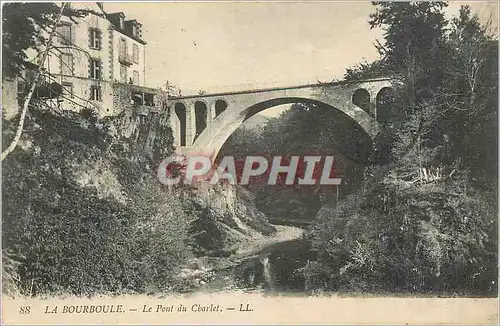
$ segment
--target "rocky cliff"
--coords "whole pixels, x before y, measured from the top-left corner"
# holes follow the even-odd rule
[[[182,287],[178,282],[179,271],[195,256],[217,256],[230,254],[244,241],[260,235],[272,234],[274,230],[263,214],[256,209],[245,190],[234,187],[212,187],[185,188],[172,192],[157,182],[154,169],[155,161],[173,152],[171,131],[166,122],[168,117],[160,115],[149,116],[146,120],[121,116],[100,120],[88,112],[55,114],[48,111],[32,109],[21,141],[16,149],[3,163],[3,183],[4,261],[10,274],[10,288],[17,288],[20,293],[28,295],[69,291],[76,294],[92,294],[98,292],[123,292],[167,291]],[[4,121],[4,147],[15,132],[15,124]]]

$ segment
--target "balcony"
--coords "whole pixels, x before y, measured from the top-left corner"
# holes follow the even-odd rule
[[[138,104],[140,105],[135,105],[136,114],[138,115],[142,115],[147,116],[151,113],[159,113],[159,108],[158,108],[154,106],[146,105],[142,105]]]
[[[129,66],[133,64],[132,56],[127,53],[119,53],[118,60],[121,64],[123,64],[127,66]]]
[[[147,116],[151,113],[158,113],[160,108],[155,106],[154,99],[155,94],[151,93],[141,92],[132,92],[132,99],[137,115],[143,115]]]

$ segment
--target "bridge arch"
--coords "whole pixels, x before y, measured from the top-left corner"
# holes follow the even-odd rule
[[[393,87],[382,87],[378,92],[376,96],[376,101],[375,105],[376,109],[376,118],[378,122],[385,122],[392,114],[391,110],[393,105],[394,100]]]
[[[279,105],[298,103],[305,103],[318,104],[330,109],[334,110],[354,122],[360,127],[359,129],[363,131],[364,135],[368,138],[372,137],[366,129],[355,119],[342,110],[336,107],[331,104],[321,100],[302,97],[281,97],[264,100],[254,104],[241,110],[238,110],[236,115],[222,115],[221,118],[212,122],[214,125],[204,131],[193,144],[194,151],[203,152],[211,156],[214,161],[222,147],[229,137],[240,127],[242,123],[258,113]],[[368,115],[368,113],[357,107],[358,114]]]
[[[182,102],[176,102],[174,105],[174,111],[179,121],[178,136],[180,146],[186,146],[186,140],[187,118],[187,112],[186,105]]]
[[[228,104],[226,100],[224,99],[217,99],[215,102],[215,118],[219,116],[222,113],[228,108]]]
[[[208,107],[206,102],[202,100],[198,100],[194,102],[195,118],[195,133],[194,140],[195,142],[197,138],[205,129],[207,125],[208,109]]]
[[[367,113],[371,114],[370,109],[370,94],[367,90],[363,88],[359,88],[353,93],[352,98],[352,103],[363,109]]]

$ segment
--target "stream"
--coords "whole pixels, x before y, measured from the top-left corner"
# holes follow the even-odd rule
[[[184,271],[184,277],[198,280],[197,290],[212,292],[227,291],[236,291],[274,293],[304,292],[305,288],[305,280],[303,270],[309,261],[315,261],[315,255],[311,250],[309,242],[303,238],[304,228],[281,225],[275,225],[277,232],[271,236],[263,236],[251,239],[246,243],[242,243],[234,255],[227,257],[203,257],[198,259],[198,266]]]
[[[255,273],[255,282],[248,282],[249,279],[244,280],[245,284],[248,288],[261,287],[266,291],[275,292],[290,292],[304,291],[305,287],[305,280],[302,271],[309,260],[314,260],[313,253],[310,249],[309,243],[302,239],[295,239],[270,245],[264,249],[259,253],[257,258],[251,258],[256,262],[250,266],[254,269],[247,274]],[[249,260],[243,263],[243,265],[248,264]]]
[[[230,278],[236,281],[236,288],[250,291],[255,290],[260,290],[266,292],[302,292],[305,288],[305,280],[303,274],[303,268],[306,266],[307,262],[315,259],[314,254],[311,250],[309,243],[302,238],[302,234],[305,230],[300,228],[289,226],[276,226],[278,229],[278,234],[267,241],[254,248],[245,250],[245,256],[241,258],[237,264],[225,270],[222,275]]]

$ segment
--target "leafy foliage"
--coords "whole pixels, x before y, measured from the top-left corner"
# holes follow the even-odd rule
[[[54,293],[71,293],[79,295],[88,295],[100,293],[145,292],[155,289],[165,291],[174,290],[176,283],[174,279],[180,266],[190,254],[189,216],[185,215],[181,205],[176,198],[157,185],[143,165],[133,159],[137,156],[129,151],[115,151],[116,145],[113,137],[107,133],[105,123],[88,114],[65,113],[62,117],[34,108],[27,127],[33,131],[23,140],[25,144],[3,163],[3,249],[9,251],[9,256],[15,267],[7,275],[18,275],[17,284],[22,294],[31,295]],[[169,139],[168,134],[156,136]]]
[[[440,83],[442,76],[443,60],[445,56],[445,43],[444,32],[447,22],[445,18],[443,9],[447,6],[446,2],[438,2],[416,2],[411,4],[398,2],[375,2],[377,8],[375,13],[371,14],[369,23],[371,28],[380,27],[384,30],[384,44],[379,43],[377,47],[385,66],[391,71],[397,74],[403,74],[403,78],[407,83],[405,76],[417,77],[407,84],[408,88],[407,98],[417,102],[423,97],[430,96],[429,91],[433,90]]]
[[[3,293],[27,295],[74,294],[78,295],[117,294],[126,292],[141,293],[176,292],[190,290],[193,285],[179,277],[179,271],[195,254],[226,255],[233,253],[236,231],[252,231],[270,235],[275,231],[247,198],[240,194],[229,203],[220,192],[212,193],[212,198],[203,202],[197,190],[186,187],[172,191],[160,185],[156,178],[153,162],[172,153],[172,135],[165,116],[152,115],[142,125],[138,139],[125,139],[115,132],[128,117],[120,116],[98,119],[89,111],[55,113],[33,107],[27,126],[27,132],[18,148],[3,164],[4,181],[3,216],[3,249],[6,254],[4,276],[7,281]],[[4,132],[10,134],[14,126],[6,121]],[[243,230],[234,221],[235,216],[248,228]]]
[[[347,291],[408,291],[489,295],[496,295],[497,225],[496,204],[497,168],[497,89],[498,85],[497,54],[497,40],[493,39],[466,6],[461,8],[459,15],[448,23],[444,18],[444,2],[392,3],[376,3],[377,10],[371,17],[370,26],[384,28],[384,44],[379,46],[383,64],[397,77],[394,110],[402,113],[393,115],[385,125],[388,136],[384,145],[391,153],[389,160],[370,167],[372,177],[366,179],[360,192],[339,204],[327,204],[321,210],[309,236],[318,255],[317,261],[309,265],[306,272],[309,290],[325,289]]]
[[[391,173],[362,193],[361,191],[337,206],[327,205],[321,210],[314,226],[310,231],[311,241],[319,256],[314,277],[326,280],[326,289],[345,291],[432,291],[450,293],[458,291],[465,293],[472,291],[494,294],[494,281],[496,277],[496,216],[491,200],[464,187],[464,180],[448,182],[442,185],[431,184],[420,186],[399,179]],[[318,281],[309,280],[313,284]]]
[[[378,118],[384,128],[375,141],[375,152],[370,150],[371,144],[364,144],[362,135],[353,131],[356,127],[330,111],[313,104],[297,104],[278,118],[270,121],[260,130],[242,130],[233,135],[223,150],[224,154],[248,155],[262,153],[281,154],[314,152],[320,148],[338,157],[347,186],[342,184],[340,196],[334,192],[317,192],[304,189],[277,189],[251,185],[261,209],[271,217],[283,216],[282,220],[291,223],[295,219],[310,220],[318,212],[308,233],[308,238],[317,256],[305,267],[306,289],[312,291],[320,290],[389,293],[400,292],[414,292],[468,295],[492,295],[496,294],[497,224],[497,97],[498,91],[497,42],[467,6],[462,7],[457,17],[445,19],[443,2],[421,2],[411,3],[379,2],[369,21],[371,28],[380,27],[384,30],[384,41],[377,44],[382,59],[370,63],[364,62],[346,70],[345,81],[386,76],[393,77],[394,91],[383,100],[389,114]]]
[[[364,62],[357,64],[351,68],[347,68],[344,76],[344,80],[349,81],[361,80],[374,78],[381,77],[386,77],[390,73],[387,68],[382,61],[378,60],[373,62]]]

